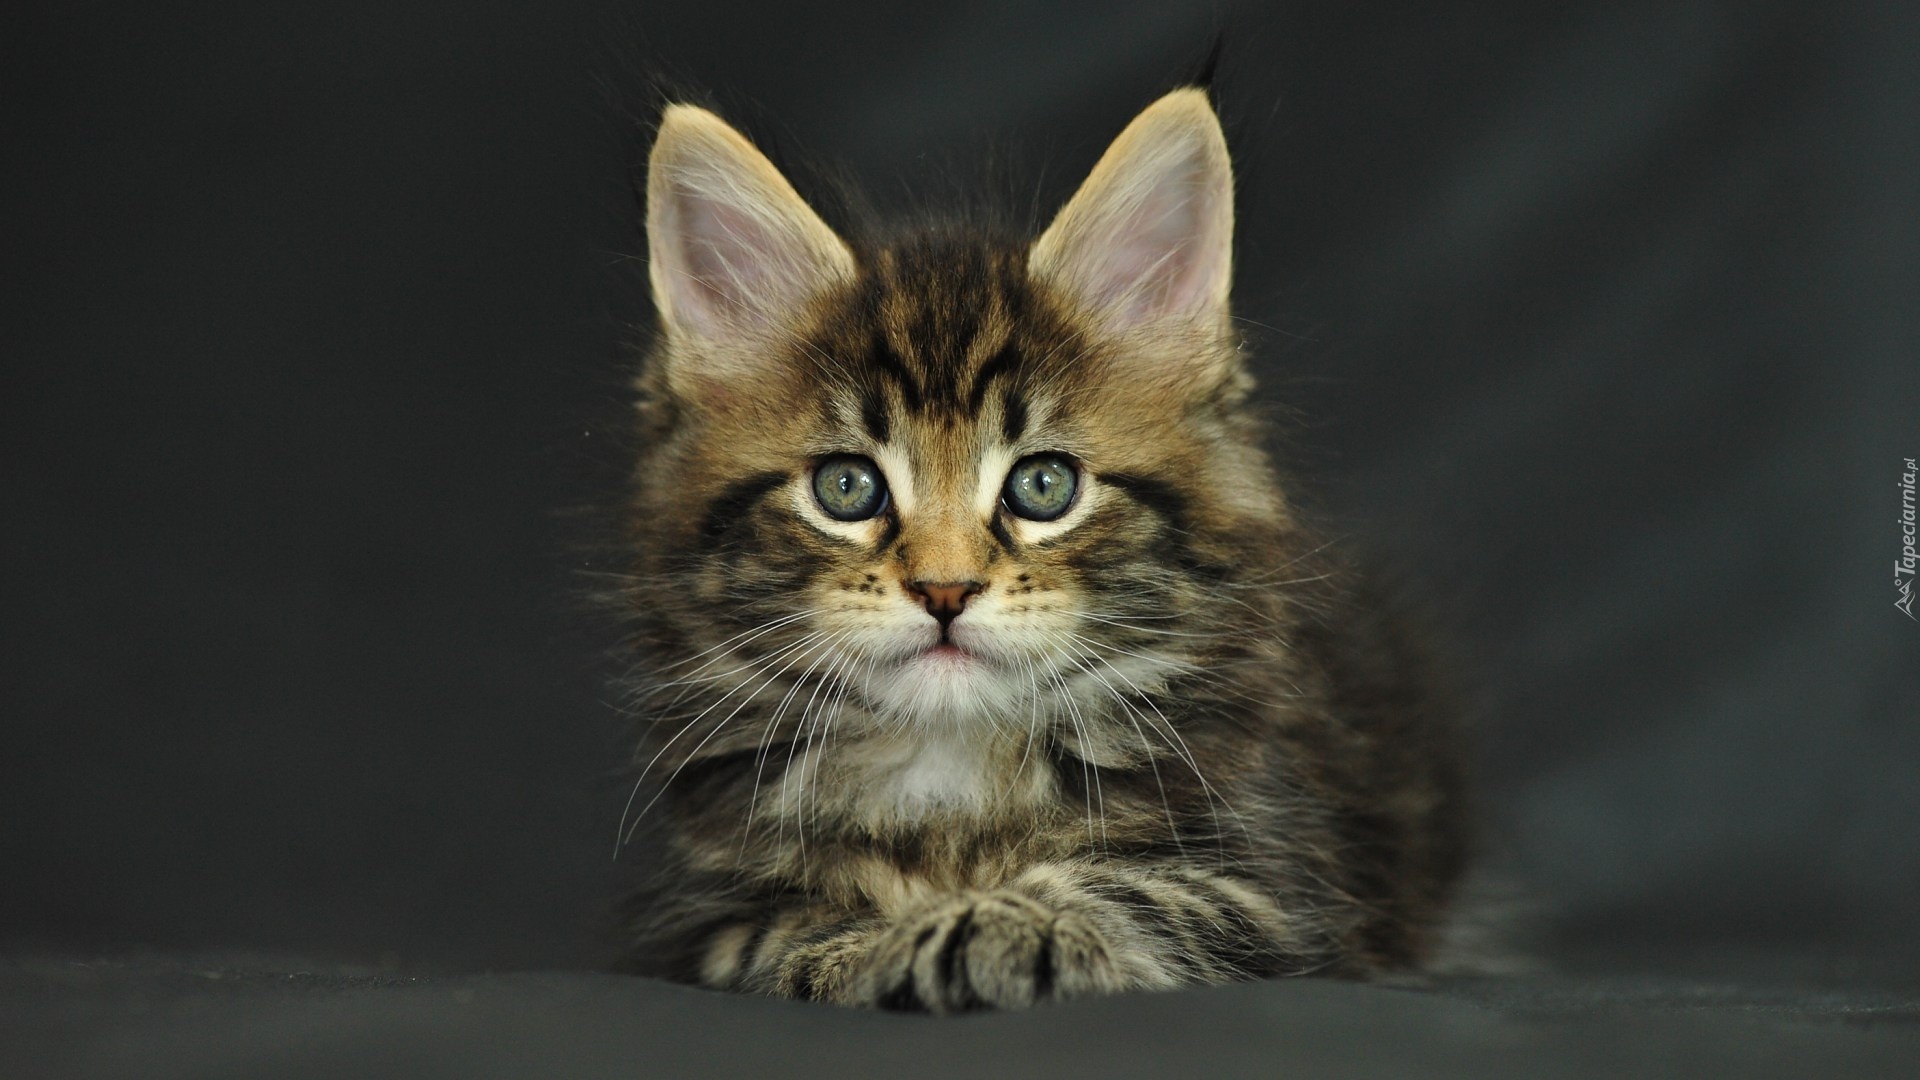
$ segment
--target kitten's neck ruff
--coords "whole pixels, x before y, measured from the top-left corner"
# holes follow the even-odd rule
[[[1045,745],[1032,745],[1005,732],[985,735],[945,727],[923,732],[874,733],[823,753],[799,758],[778,781],[777,814],[802,825],[825,814],[863,831],[887,831],[919,825],[930,819],[984,821],[1027,814],[1058,796]]]
[[[1051,675],[1046,683],[1012,680],[976,662],[954,664],[934,656],[932,673],[918,669],[929,661],[908,661],[903,674],[868,681],[834,715],[794,732],[787,755],[777,759],[757,783],[774,817],[814,830],[828,821],[861,833],[889,832],[935,822],[945,828],[971,823],[982,828],[1030,818],[1037,810],[1062,805],[1060,772],[1142,767],[1152,759],[1173,753],[1177,737],[1154,740],[1147,731],[1171,732],[1173,702],[1140,695],[1129,701],[1119,697],[1114,684],[1150,688],[1160,697],[1173,663],[1141,657],[1130,679],[1117,668],[1107,675],[1074,667]],[[1146,725],[1126,721],[1129,714],[1148,717]]]

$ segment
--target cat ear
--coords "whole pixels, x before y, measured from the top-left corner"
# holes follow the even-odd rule
[[[765,338],[776,337],[818,294],[854,279],[855,259],[843,241],[819,218],[772,163],[741,134],[707,109],[675,104],[666,109],[650,155],[646,198],[650,280],[655,302],[670,339],[699,349],[703,366],[720,365],[706,374],[725,377],[727,365],[739,365]]]
[[[1233,214],[1231,163],[1220,123],[1203,90],[1190,87],[1164,95],[1136,117],[1110,146],[1081,187],[1030,250],[1031,271],[1094,312],[1108,328],[1118,333],[1165,320],[1196,322],[1224,320],[1228,312]]]

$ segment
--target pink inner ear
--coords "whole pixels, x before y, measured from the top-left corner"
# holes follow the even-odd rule
[[[1205,305],[1211,283],[1210,275],[1220,254],[1207,239],[1208,218],[1199,205],[1207,198],[1202,174],[1162,182],[1128,217],[1109,259],[1108,301],[1121,303],[1116,313],[1128,325],[1193,311]]]
[[[1063,259],[1065,275],[1078,283],[1085,299],[1105,312],[1119,330],[1169,318],[1190,318],[1211,315],[1225,297],[1231,242],[1230,179],[1196,152],[1167,160],[1134,162],[1135,175],[1109,180],[1096,197],[1108,199],[1110,204],[1079,220]]]
[[[674,224],[679,226],[678,272],[673,277],[684,315],[702,323],[707,329],[718,329],[721,324],[755,318],[771,297],[764,295],[774,276],[768,272],[773,248],[771,236],[759,221],[737,207],[683,191],[677,193]]]

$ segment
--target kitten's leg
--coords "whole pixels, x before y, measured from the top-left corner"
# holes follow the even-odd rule
[[[1019,891],[1002,889],[954,894],[893,924],[878,938],[857,979],[850,984],[850,1003],[895,1010],[946,1013],[988,1008],[1019,1008],[1050,999],[1116,993],[1140,984],[1137,975],[1111,947],[1106,935],[1080,911],[1055,909]]]
[[[1271,895],[1244,880],[1200,869],[1092,861],[1051,863],[1031,867],[1002,890],[954,895],[885,929],[851,984],[852,1002],[880,1007],[941,1012],[1024,1006],[1044,1000],[1237,980],[1313,967],[1296,944],[1292,925]]]
[[[1152,989],[1227,982],[1280,974],[1300,974],[1325,968],[1335,938],[1321,920],[1290,916],[1270,890],[1242,877],[1193,866],[1086,860],[1039,864],[1026,870],[1011,887],[1058,911],[1079,913],[1102,935],[1120,967],[1129,973],[1129,988]]]
[[[893,919],[808,908],[788,909],[756,923],[739,922],[718,931],[708,942],[702,966],[703,982],[720,988],[899,1010],[945,1012],[1028,1006],[1038,1001],[1241,979],[1305,966],[1290,945],[1290,925],[1270,895],[1239,879],[1200,870],[1087,862],[1036,865],[1002,890],[954,893]]]
[[[906,1011],[952,1012],[991,1007],[1020,1007],[1051,998],[1117,992],[1137,984],[1109,953],[1104,936],[1083,914],[1056,910],[1013,890],[952,893],[890,920],[873,914],[849,915],[815,907],[796,907],[772,913],[766,918],[723,925],[706,940],[700,955],[700,981],[714,988]]]
[[[712,988],[795,998],[850,1002],[846,990],[871,953],[873,944],[890,924],[871,913],[857,915],[820,907],[800,906],[771,911],[763,919],[738,921],[719,928],[703,945],[699,981]]]

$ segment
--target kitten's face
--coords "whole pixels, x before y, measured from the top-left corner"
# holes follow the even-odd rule
[[[849,658],[851,677],[870,703],[890,715],[928,723],[1013,718],[1064,669],[1093,599],[1081,572],[1108,499],[1084,459],[1087,440],[1062,414],[1055,396],[1008,388],[998,407],[970,415],[948,409],[910,414],[895,395],[883,442],[864,425],[821,431],[821,443],[838,449],[802,466],[783,494],[802,543],[817,552],[819,572],[806,590],[811,624]],[[1024,412],[1028,422],[1010,431],[1005,419]],[[841,493],[851,487],[858,493],[852,507]]]
[[[1175,502],[1202,503],[1210,455],[1183,426],[1181,401],[1128,405],[1147,392],[1037,301],[1018,259],[993,264],[975,248],[931,246],[889,254],[855,293],[831,307],[822,327],[786,357],[792,372],[776,398],[710,429],[688,456],[713,463],[736,484],[749,474],[770,477],[766,496],[752,505],[728,504],[724,533],[742,545],[741,558],[725,560],[704,583],[716,595],[748,595],[778,581],[780,614],[801,616],[770,638],[793,645],[792,663],[834,665],[876,711],[903,722],[1028,722],[1067,678],[1090,669],[1118,686],[1159,679],[1177,651],[1158,648],[1182,606],[1180,574],[1166,567],[1165,518]],[[1126,629],[1138,629],[1128,654],[1110,643]]]
[[[1207,610],[1232,557],[1231,534],[1281,513],[1271,479],[1233,410],[1241,379],[1225,308],[1228,179],[1217,124],[1201,99],[1143,113],[1044,237],[1028,251],[969,235],[925,236],[856,258],[739,137],[704,113],[690,133],[664,128],[650,187],[655,286],[669,334],[664,364],[649,374],[665,414],[659,446],[641,472],[643,525],[671,573],[659,601],[689,646],[738,658],[739,693],[823,692],[856,698],[868,720],[892,727],[1053,724],[1089,694],[1125,696],[1155,688],[1207,639]]]

